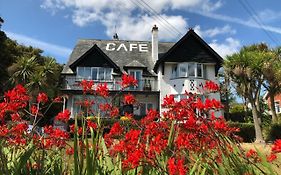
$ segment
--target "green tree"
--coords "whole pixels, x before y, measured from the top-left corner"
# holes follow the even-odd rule
[[[269,58],[269,54],[267,51],[267,46],[263,44],[259,44],[257,45],[253,45],[242,48],[239,52],[227,57],[227,59],[224,64],[224,68],[226,73],[235,84],[236,90],[240,95],[247,99],[251,106],[254,124],[255,128],[256,142],[263,142],[264,140],[262,134],[260,122],[261,117],[261,113],[259,104],[260,94],[261,88],[264,81],[264,77],[262,73],[262,68],[265,60]]]
[[[281,58],[280,56],[281,52],[281,48],[277,48],[269,51],[270,55],[268,53],[269,58],[264,62],[263,67],[263,75],[265,80],[263,84],[264,87],[267,91],[267,95],[270,101],[270,105],[269,107],[271,111],[272,115],[272,122],[275,123],[278,121],[278,120],[275,108],[274,100],[274,96],[279,93],[281,92]]]

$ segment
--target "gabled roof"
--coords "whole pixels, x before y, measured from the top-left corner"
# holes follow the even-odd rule
[[[166,62],[176,62],[193,61],[205,63],[216,63],[216,71],[219,71],[218,70],[221,65],[223,61],[223,58],[214,51],[204,40],[195,33],[193,29],[190,29],[178,42],[171,47],[168,52],[164,53],[165,54],[161,57],[159,59],[156,63],[154,69],[154,71],[156,71],[160,64]]]
[[[133,66],[140,67],[145,66],[151,75],[156,75],[153,70],[154,66],[151,55],[151,42],[147,41],[139,41],[117,40],[104,40],[86,39],[82,39],[78,41],[78,42],[72,52],[69,59],[62,72],[62,74],[73,74],[75,70],[71,69],[73,64],[77,63],[77,60],[82,59],[84,55],[96,45],[100,50],[105,55],[120,68],[121,71],[124,71],[123,67],[135,67]],[[107,50],[106,47],[108,43],[113,43],[116,45],[116,49],[120,44],[124,44],[128,48],[130,44],[147,44],[147,52],[141,52],[137,49],[130,51],[126,51],[123,49],[112,51]],[[169,42],[159,42],[158,50],[160,55],[162,55],[168,51],[175,43]]]

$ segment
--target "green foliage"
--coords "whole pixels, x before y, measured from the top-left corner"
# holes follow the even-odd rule
[[[240,129],[240,131],[236,133],[238,134],[236,135],[240,136],[243,140],[243,142],[253,142],[255,139],[255,131],[254,124],[252,123],[245,123],[231,122],[227,123],[232,127],[235,127]]]
[[[269,141],[273,141],[277,139],[281,139],[281,123],[275,123],[265,128],[264,132],[266,140]]]

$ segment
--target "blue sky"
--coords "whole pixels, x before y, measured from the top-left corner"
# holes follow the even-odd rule
[[[157,24],[159,27],[159,36],[161,41],[176,41],[187,32],[190,27],[194,28],[196,32],[220,54],[224,57],[237,51],[244,45],[248,45],[254,43],[265,42],[272,47],[281,46],[281,2],[277,0],[179,0],[90,0],[0,0],[0,15],[5,21],[2,27],[9,37],[16,40],[21,43],[43,49],[45,55],[52,56],[56,58],[59,63],[66,63],[68,57],[79,38],[111,39],[116,29],[120,39],[139,40],[150,40],[150,33],[152,25]]]

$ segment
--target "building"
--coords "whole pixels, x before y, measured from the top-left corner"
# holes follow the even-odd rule
[[[276,114],[281,114],[281,93],[280,93],[276,95],[275,95],[274,99],[274,103]],[[270,100],[268,94],[267,92],[264,96],[264,101],[265,99],[268,106],[269,107],[270,107],[270,103],[271,105]],[[272,115],[271,110],[268,111],[270,115],[271,113]]]
[[[134,88],[129,88],[123,93],[130,93],[134,94],[138,102],[133,111],[135,116],[144,116],[147,110],[152,108],[162,111],[161,106],[164,97],[169,94],[174,94],[176,99],[185,98],[184,93],[186,91],[194,93],[200,93],[197,88],[203,85],[205,80],[211,80],[217,82],[217,77],[218,71],[221,66],[223,59],[201,38],[191,28],[178,42],[158,42],[158,29],[155,25],[152,29],[152,41],[135,41],[119,40],[116,34],[113,40],[106,40],[84,39],[79,40],[72,52],[69,59],[62,72],[65,82],[62,90],[68,97],[66,107],[71,110],[72,116],[79,112],[79,107],[75,102],[82,98],[82,93],[81,89],[78,85],[82,79],[92,80],[96,83],[107,82],[111,96],[119,92],[120,88],[119,83],[122,74],[129,74],[134,76],[138,81],[138,86]],[[219,94],[213,94],[213,98],[220,99]],[[118,105],[122,105],[119,99]]]

